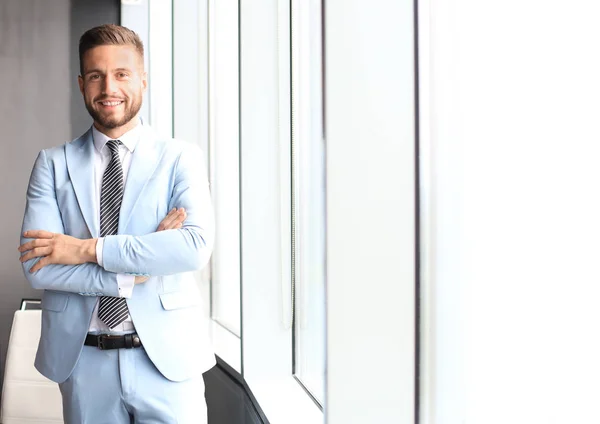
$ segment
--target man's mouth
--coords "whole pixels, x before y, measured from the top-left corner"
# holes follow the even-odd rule
[[[115,107],[120,105],[125,102],[121,100],[114,100],[108,101],[99,101],[98,103],[105,107]]]

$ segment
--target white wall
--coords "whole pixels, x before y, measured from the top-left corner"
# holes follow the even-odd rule
[[[510,0],[498,2],[475,0],[431,0],[422,4],[422,29],[431,35],[422,48],[424,107],[425,178],[431,181],[424,200],[426,238],[425,265],[426,284],[423,413],[427,423],[599,423],[600,373],[600,290],[598,264],[600,253],[599,165],[600,64],[597,41],[600,37],[600,4],[583,0],[560,1]]]

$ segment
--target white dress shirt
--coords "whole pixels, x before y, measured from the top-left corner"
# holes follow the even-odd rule
[[[92,129],[95,156],[94,165],[95,197],[94,195],[95,204],[96,218],[99,229],[100,217],[100,199],[103,175],[111,159],[110,149],[105,144],[112,139],[99,131],[94,126]],[[142,127],[141,123],[117,139],[122,143],[118,149],[123,171],[123,182],[125,183],[131,163],[132,155],[138,142],[140,141]],[[135,328],[129,315],[124,321],[112,330],[98,318],[98,309],[99,303],[97,301],[89,328],[89,332],[99,333],[132,332]],[[117,274],[117,280],[120,297],[129,298],[131,297],[135,283],[135,276],[127,274]],[[96,248],[97,261],[99,266],[103,266],[102,256],[104,239],[99,237]]]

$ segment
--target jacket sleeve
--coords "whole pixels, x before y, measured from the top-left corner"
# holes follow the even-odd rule
[[[106,270],[96,264],[90,263],[78,265],[60,265],[54,264],[48,265],[34,273],[29,272],[30,268],[41,258],[33,258],[21,264],[26,278],[34,289],[47,289],[71,292],[87,295],[99,296],[103,295],[114,296],[119,296],[117,280],[117,274]],[[54,175],[48,163],[45,151],[41,151],[36,160],[31,174],[26,197],[26,204],[24,218],[20,238],[21,244],[31,240],[23,237],[24,232],[30,230],[44,230],[64,234],[64,228],[55,193],[55,182]]]
[[[186,209],[187,217],[181,229],[156,232],[141,236],[123,235],[107,236],[104,241],[103,264],[105,270],[116,273],[128,273],[157,276],[200,270],[209,261],[214,241],[214,217],[210,193],[201,151],[195,146],[187,145],[180,154],[175,164],[174,188],[169,203],[169,209],[182,207]]]

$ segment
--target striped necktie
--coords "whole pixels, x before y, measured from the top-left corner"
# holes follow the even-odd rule
[[[119,221],[119,216],[123,195],[124,186],[122,165],[119,156],[118,151],[121,144],[120,140],[109,140],[106,144],[110,151],[111,155],[111,159],[103,175],[100,203],[100,236],[103,237],[117,234]],[[122,323],[128,317],[128,310],[125,298],[102,296],[100,299],[98,314],[99,319],[112,329]]]

